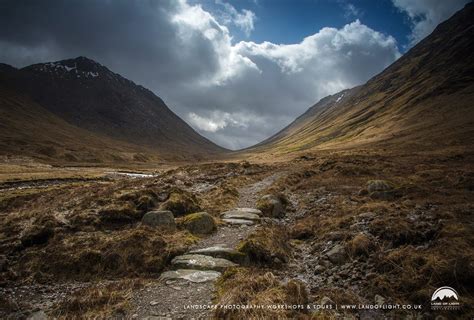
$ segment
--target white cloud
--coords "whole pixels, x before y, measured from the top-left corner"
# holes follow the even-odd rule
[[[42,13],[27,8],[29,2],[24,2],[25,10],[0,11],[0,59],[5,62],[20,65],[37,62],[38,54],[47,61],[84,55],[96,60],[118,73],[151,89],[166,102],[169,107],[204,135],[214,141],[229,148],[242,148],[259,142],[280,130],[324,96],[361,84],[390,64],[400,56],[395,39],[371,29],[358,20],[339,28],[324,28],[294,44],[255,43],[248,40],[233,44],[231,31],[220,18],[203,9],[199,4],[191,4],[186,1],[130,1],[126,0],[73,2],[66,8],[61,0],[49,0]],[[82,27],[86,18],[90,29],[98,31],[91,34]],[[66,17],[62,24],[55,17]],[[12,8],[19,2],[11,0]],[[248,24],[248,30],[253,29],[253,24]],[[56,21],[52,25],[44,21]],[[233,22],[237,16],[231,15]],[[237,13],[245,15],[243,10]],[[14,36],[9,30],[15,30]]]
[[[227,147],[244,147],[262,140],[279,130],[303,112],[313,103],[327,95],[362,83],[391,63],[400,56],[395,38],[374,31],[357,20],[339,29],[333,28],[325,28],[295,44],[275,44],[268,42],[258,43],[243,41],[233,45],[228,37],[223,37],[216,50],[221,66],[212,79],[220,81],[203,81],[199,85],[193,84],[182,91],[187,93],[174,100],[176,105],[193,107],[186,117],[193,126],[214,141],[221,141],[231,132],[248,139],[235,140],[231,143],[224,141]],[[236,112],[240,114],[252,114],[251,121],[234,121]],[[214,112],[216,105],[220,113]],[[222,28],[224,35],[228,30]]]
[[[356,17],[356,18],[361,16],[362,15],[362,11],[351,3],[343,3],[342,6],[344,10],[344,17],[347,19],[353,18]]]
[[[190,123],[200,130],[208,132],[215,132],[222,129],[226,128],[228,126],[244,128],[247,128],[251,119],[244,115],[240,114],[233,114],[226,112],[224,112],[217,110],[212,111],[208,117],[198,115],[193,112],[189,113],[188,118]]]
[[[223,9],[220,13],[220,17],[223,24],[233,24],[241,29],[246,35],[248,37],[254,29],[254,22],[257,16],[251,11],[243,8],[240,12],[235,9],[232,5],[221,0],[216,0],[216,4],[217,4],[223,7]]]
[[[457,11],[461,9],[464,5],[471,0],[392,0],[395,7],[407,14],[410,19],[412,26],[412,32],[409,37],[411,47],[417,43],[432,32],[437,25],[447,19]]]

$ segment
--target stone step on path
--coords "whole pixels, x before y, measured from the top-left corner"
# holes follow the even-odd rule
[[[216,280],[227,268],[236,266],[247,263],[247,257],[243,254],[233,249],[218,245],[210,247],[192,250],[185,254],[176,257],[170,262],[174,270],[163,272],[160,278],[166,282],[183,279],[191,282],[198,283]],[[261,210],[252,208],[237,208],[221,213],[221,217],[224,222],[233,225],[252,225],[260,221]]]
[[[215,258],[219,258],[226,259],[235,263],[239,264],[243,264],[247,263],[247,259],[246,255],[236,250],[222,246],[218,245],[215,246],[199,249],[192,250],[188,253],[193,254],[198,254],[210,256]]]
[[[180,269],[176,270],[163,272],[161,276],[161,280],[166,281],[183,279],[194,283],[199,283],[216,280],[221,274],[221,272],[215,271],[191,270],[193,269]]]
[[[230,267],[239,266],[233,262],[226,259],[220,258],[213,258],[215,257],[199,254],[185,254],[180,256],[175,257],[171,262],[172,267],[178,269],[208,270],[218,271],[221,272]]]
[[[253,225],[261,220],[260,216],[262,213],[260,210],[252,208],[237,208],[221,213],[221,218],[225,223],[233,225]]]

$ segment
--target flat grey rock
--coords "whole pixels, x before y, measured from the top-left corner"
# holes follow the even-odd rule
[[[232,210],[234,211],[245,212],[249,213],[253,213],[259,215],[263,214],[262,213],[261,210],[254,208],[236,208]]]
[[[216,258],[209,256],[198,254],[185,254],[174,258],[171,263],[175,268],[180,269],[187,269],[206,270],[223,271],[227,268],[231,267],[238,266],[237,264],[230,261],[226,259],[220,258]]]
[[[229,224],[240,225],[253,225],[255,221],[243,219],[227,219],[225,218],[221,220]]]
[[[251,208],[238,208],[231,210],[221,213],[221,218],[226,219],[237,219],[256,220],[260,220],[260,216],[262,213],[260,210]]]
[[[189,252],[191,254],[198,254],[210,256],[216,258],[221,258],[226,259],[232,261],[236,263],[240,263],[244,262],[245,258],[245,254],[242,253],[233,249],[224,247],[222,246],[214,246],[212,247],[204,248],[200,249],[196,249]]]
[[[216,271],[208,271],[188,269],[179,269],[174,271],[169,271],[162,273],[160,278],[163,280],[172,280],[183,279],[195,283],[199,283],[216,280],[221,274],[220,272]]]

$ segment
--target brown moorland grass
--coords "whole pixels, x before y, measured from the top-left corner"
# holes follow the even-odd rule
[[[217,282],[217,297],[215,301],[218,307],[215,311],[214,316],[219,319],[263,319],[302,318],[306,313],[306,307],[308,300],[306,289],[301,282],[294,280],[289,281],[287,284],[283,284],[270,272],[258,269],[231,268],[225,272]],[[293,309],[277,308],[278,305],[301,306],[301,310],[297,308]],[[255,306],[251,308],[224,308],[231,305],[244,306]]]

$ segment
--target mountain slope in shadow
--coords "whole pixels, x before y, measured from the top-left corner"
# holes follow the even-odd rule
[[[97,136],[97,140],[107,140],[106,145],[114,149],[120,149],[127,146],[123,151],[137,150],[170,158],[186,158],[214,156],[226,151],[200,135],[170,110],[161,99],[150,91],[124,78],[92,60],[82,57],[50,63],[36,64],[20,69],[5,65],[0,65],[0,83],[2,87],[2,113],[18,112],[18,110],[7,106],[5,102],[17,99],[22,96],[22,104],[31,103],[31,108],[22,108],[22,113],[27,113],[31,109],[32,114],[27,117],[13,114],[8,115],[11,119],[16,118],[16,126],[3,127],[4,133],[14,133],[22,127],[22,119],[31,118],[39,108],[45,109],[48,119],[54,117],[69,125],[68,130],[72,127],[88,134]],[[71,148],[83,141],[83,134],[77,134],[77,138],[60,141],[61,137],[51,137],[52,147],[58,143]],[[58,131],[56,127],[48,129],[48,123],[43,122],[45,117],[34,117],[38,127],[43,127],[42,133]],[[25,136],[25,141],[35,140],[35,131],[33,129],[31,139]],[[13,147],[12,151],[22,151],[18,148]],[[5,153],[8,149],[2,149]]]

